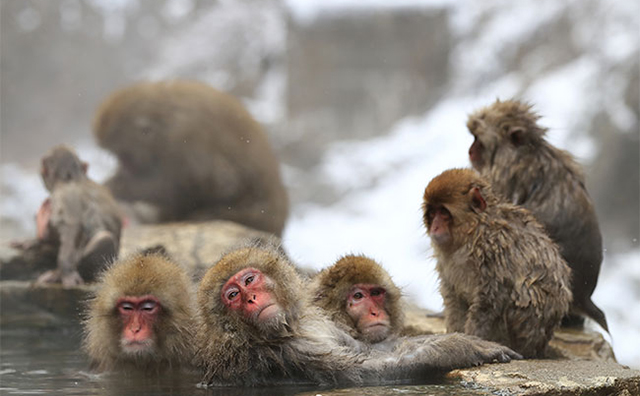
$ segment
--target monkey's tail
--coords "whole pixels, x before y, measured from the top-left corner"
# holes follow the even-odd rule
[[[594,320],[604,329],[610,334],[610,333],[604,312],[595,305],[589,297],[585,302],[583,309],[588,316]]]

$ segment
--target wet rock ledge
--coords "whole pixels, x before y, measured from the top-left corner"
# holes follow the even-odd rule
[[[573,395],[606,396],[610,395],[633,396],[640,395],[640,371],[628,368],[617,363],[610,345],[599,332],[586,329],[563,329],[557,331],[550,344],[554,359],[517,361],[506,364],[494,364],[463,370],[454,370],[446,375],[447,384],[442,390],[443,394],[486,395],[542,395],[546,396]],[[58,285],[35,287],[32,281],[41,273],[55,266],[55,256],[45,252],[37,256],[22,253],[3,244],[0,248],[0,323],[3,329],[18,328],[26,330],[76,328],[82,319],[85,303],[96,286],[90,284],[70,289],[64,289]],[[196,280],[226,251],[247,240],[274,241],[273,236],[226,221],[213,221],[204,223],[188,223],[138,226],[125,229],[122,240],[121,255],[126,255],[138,250],[162,248],[179,263],[185,266]],[[402,386],[401,392],[395,387],[382,387],[335,390],[321,393],[325,395],[370,394],[442,394],[430,386]],[[428,311],[415,306],[407,306],[407,321],[414,331],[444,333],[444,324],[441,318],[428,316]]]

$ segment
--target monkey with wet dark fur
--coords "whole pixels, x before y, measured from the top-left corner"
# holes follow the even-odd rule
[[[56,146],[42,160],[41,175],[46,188],[51,194],[41,206],[36,217],[37,237],[34,241],[13,244],[16,248],[29,249],[39,244],[50,245],[57,256],[57,269],[45,272],[38,278],[37,283],[61,283],[66,287],[81,284],[85,281],[92,281],[107,263],[117,257],[118,253],[122,223],[120,211],[108,190],[90,180],[86,174],[88,165],[80,160],[73,150],[66,146]]]
[[[100,146],[112,152],[118,157],[119,167],[114,176],[105,183],[117,199],[130,203],[135,207],[153,208],[151,219],[145,221],[160,222],[221,219],[233,221],[281,236],[288,213],[288,197],[280,176],[279,164],[271,148],[266,134],[238,100],[203,83],[184,81],[166,81],[162,82],[144,82],[119,90],[106,99],[99,108],[94,123],[94,134]]]
[[[424,221],[434,249],[444,305],[445,324],[448,332],[462,332],[501,343],[528,357],[543,357],[548,343],[562,318],[568,311],[571,299],[570,284],[570,270],[555,244],[529,211],[504,201],[492,192],[488,183],[475,171],[468,169],[454,169],[443,172],[429,183],[424,192]]]
[[[348,255],[339,259],[336,263],[320,272],[312,279],[311,288],[313,299],[313,304],[323,309],[333,321],[355,338],[367,342],[374,343],[382,341],[391,335],[399,335],[404,327],[404,315],[401,300],[401,291],[395,284],[388,273],[375,261],[363,255]]]
[[[459,334],[402,338],[371,344],[355,339],[329,319],[322,310],[312,305],[308,284],[299,275],[291,263],[275,248],[249,246],[229,252],[207,271],[200,284],[198,294],[197,362],[204,371],[203,386],[222,386],[226,385],[249,386],[281,384],[285,383],[344,384],[383,383],[387,381],[424,378],[437,372],[489,362],[496,360],[504,362],[520,356],[507,348],[475,337]]]
[[[472,164],[491,184],[494,191],[513,203],[529,209],[559,247],[562,255],[572,270],[572,285],[573,301],[570,315],[564,319],[565,324],[582,324],[583,320],[580,315],[588,315],[608,331],[608,327],[604,313],[592,302],[591,296],[596,286],[603,255],[602,239],[593,203],[586,189],[584,177],[579,166],[570,154],[551,145],[544,139],[547,129],[538,125],[539,116],[533,112],[531,105],[514,100],[498,101],[490,106],[480,109],[469,116],[467,127],[475,139],[469,150],[469,156]]]
[[[164,255],[152,254],[143,255],[139,254],[121,260],[113,264],[103,275],[94,298],[89,301],[87,319],[84,324],[85,330],[84,348],[91,359],[92,367],[100,371],[159,373],[169,370],[192,369],[191,363],[194,355],[193,343],[194,339],[193,318],[195,314],[192,285],[190,278],[182,268],[167,259]]]

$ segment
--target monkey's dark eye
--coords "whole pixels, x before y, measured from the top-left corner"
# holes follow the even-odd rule
[[[254,276],[250,276],[245,279],[245,285],[248,285],[254,281]]]
[[[379,289],[373,289],[370,294],[372,295],[370,296],[378,296],[382,294],[383,294],[383,290]]]
[[[355,294],[354,292],[353,298],[358,300],[359,299],[363,298],[364,297],[362,293],[360,292],[356,292]]]
[[[238,291],[233,291],[229,293],[228,292],[227,298],[230,300],[234,299],[239,293]]]

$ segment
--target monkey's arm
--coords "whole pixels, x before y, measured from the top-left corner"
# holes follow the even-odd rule
[[[443,282],[440,286],[441,295],[443,299],[445,323],[447,332],[464,332],[467,317],[468,305],[462,298],[457,295],[449,284]]]
[[[480,365],[485,363],[498,362],[504,363],[514,359],[522,359],[521,355],[504,346],[472,336],[459,333],[433,335],[399,338],[389,341],[395,345],[392,351],[384,351],[374,350],[371,358],[365,360],[362,365],[367,370],[375,372],[377,376],[386,380],[419,378],[429,374],[455,369]]]

